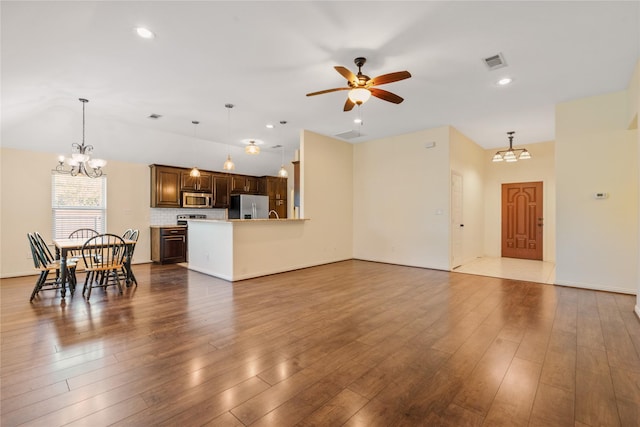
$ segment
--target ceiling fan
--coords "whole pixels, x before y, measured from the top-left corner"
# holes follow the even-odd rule
[[[360,105],[368,100],[371,95],[383,100],[397,104],[401,103],[405,99],[395,94],[373,86],[377,86],[394,82],[411,77],[411,74],[407,71],[402,71],[390,73],[371,78],[361,73],[361,68],[366,62],[366,58],[362,57],[356,57],[354,62],[358,68],[358,74],[354,74],[346,68],[341,66],[335,66],[336,71],[346,78],[348,86],[309,93],[305,96],[313,96],[337,91],[348,90],[349,94],[344,106],[344,111],[351,111],[355,105]]]

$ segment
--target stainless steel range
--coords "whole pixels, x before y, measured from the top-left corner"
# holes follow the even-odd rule
[[[206,215],[202,214],[180,214],[182,215],[177,215],[177,225],[188,225],[188,220],[193,219],[206,219],[207,217]]]

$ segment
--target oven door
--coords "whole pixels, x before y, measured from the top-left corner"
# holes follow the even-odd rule
[[[206,193],[194,193],[184,192],[182,195],[182,207],[187,208],[210,208],[212,200],[212,194]]]

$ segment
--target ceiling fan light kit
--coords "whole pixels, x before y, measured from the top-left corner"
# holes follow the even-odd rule
[[[321,91],[309,93],[305,96],[313,96],[337,91],[348,90],[348,96],[342,111],[351,111],[355,105],[361,105],[367,101],[371,96],[396,104],[400,104],[404,99],[396,94],[374,87],[410,78],[411,74],[407,71],[401,71],[386,74],[373,78],[363,74],[361,70],[362,66],[366,63],[366,58],[362,57],[356,57],[354,62],[358,68],[358,73],[354,74],[346,68],[341,66],[334,66],[335,70],[347,80],[347,87],[329,89]]]

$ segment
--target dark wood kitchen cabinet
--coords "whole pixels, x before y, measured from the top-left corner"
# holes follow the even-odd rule
[[[183,169],[174,167],[155,165],[150,165],[151,173],[151,196],[150,207],[175,208],[179,208],[181,204],[180,201],[181,176]]]
[[[231,183],[230,194],[259,194],[259,179],[258,177],[242,175],[231,175]]]
[[[214,197],[213,204],[212,208],[228,208],[230,199],[229,200],[230,189],[229,191],[230,183],[230,176],[223,174],[213,174],[213,193]]]
[[[186,227],[178,227],[169,226],[165,227],[151,227],[151,257],[152,261],[160,264],[186,262],[187,258],[187,231]]]
[[[181,174],[181,191],[197,191],[211,193],[213,192],[213,176],[211,173],[200,171],[200,177],[192,177],[190,174],[190,170],[183,170]]]
[[[267,176],[264,179],[266,183],[266,189],[265,193],[269,198],[269,211],[273,210],[277,212],[279,218],[287,218],[287,178]]]

